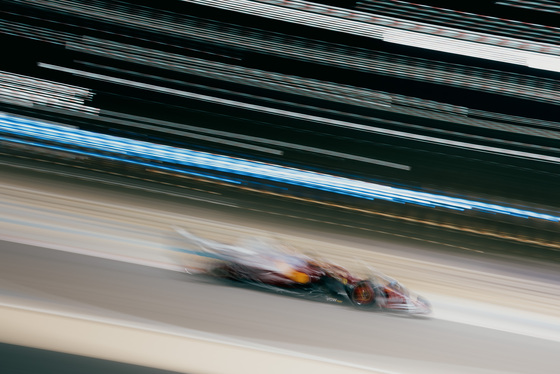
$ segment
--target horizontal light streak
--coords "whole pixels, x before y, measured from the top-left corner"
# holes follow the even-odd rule
[[[45,144],[35,141],[10,138],[11,137],[0,136],[0,140],[7,142],[15,143],[30,146],[61,152],[65,152],[98,158],[119,162],[154,168],[170,172],[186,174],[190,176],[216,180],[233,184],[241,184],[239,181],[231,179],[219,177],[214,175],[194,172],[186,170],[182,168],[177,168],[135,160],[120,156],[109,155],[105,153],[100,153],[92,151],[77,150],[70,144],[65,146],[50,144]]]
[[[214,32],[212,26],[204,32],[196,32],[196,37],[209,42],[223,44],[233,47],[304,61],[372,73],[464,88],[472,89],[555,104],[560,101],[558,82],[553,80],[472,67],[431,61],[417,58],[411,58],[363,49],[323,43],[308,39],[288,37],[259,30],[235,27],[228,25],[219,32]]]
[[[552,71],[560,71],[560,56],[546,55],[528,51],[520,51],[509,48],[501,48],[491,45],[475,42],[460,40],[456,40],[445,37],[416,33],[400,30],[387,30],[383,35],[383,40],[388,42],[415,47],[479,58],[520,65]]]
[[[220,0],[182,0],[189,2],[274,19],[343,32],[351,34],[376,38],[381,34],[381,39],[390,42],[473,57],[529,66],[529,60],[540,57],[557,58],[560,64],[560,47],[552,44],[529,42],[520,39],[499,37],[488,34],[471,32],[453,28],[440,27],[418,22],[412,22],[355,11],[350,12],[342,8],[320,6],[314,3],[302,1],[261,1],[237,0],[224,1]],[[325,26],[324,17],[328,17],[332,20]],[[353,23],[355,27],[347,27],[346,23]],[[536,65],[544,70],[548,65]],[[361,20],[355,22],[349,18]],[[470,42],[476,38],[476,43]],[[338,28],[338,24],[345,25]],[[418,40],[418,45],[413,41]]]
[[[522,35],[524,39],[528,39],[557,45],[560,41],[560,29],[554,27],[508,19],[494,17],[486,15],[454,10],[449,8],[436,7],[418,3],[405,1],[389,1],[381,2],[374,0],[366,0],[357,2],[356,9],[376,13],[386,14],[392,17],[402,17],[406,19],[424,21],[429,20],[430,23],[442,23],[454,28],[460,27],[480,32],[503,35],[509,37],[513,35]]]
[[[475,32],[457,28],[456,24],[450,27],[436,25],[426,22],[431,22],[432,18],[427,16],[423,18],[425,22],[412,21],[404,19],[384,16],[345,9],[332,6],[327,6],[308,1],[300,0],[233,0],[229,2],[249,1],[270,4],[316,14],[330,15],[339,18],[358,20],[372,25],[384,27],[391,29],[397,29],[410,31],[416,33],[422,33],[449,37],[454,39],[470,41],[475,40],[482,43],[495,45],[501,47],[518,49],[522,50],[560,55],[560,47],[555,43],[528,42],[526,40],[513,37],[503,37],[481,32]],[[182,0],[185,1],[195,1],[202,2],[206,1],[215,2],[215,0]],[[509,34],[512,35],[523,35],[523,33],[519,32]],[[465,12],[465,17],[469,14]]]
[[[500,121],[514,123],[519,123],[524,125],[524,128],[534,129],[545,128],[560,130],[560,122],[547,121],[539,119],[516,116],[499,113],[490,112],[472,109],[469,109],[469,116],[479,118],[489,118]]]
[[[120,13],[99,8],[84,9],[83,5],[72,2],[58,2],[40,5],[51,7],[87,17],[93,12],[106,21],[128,26],[154,30],[170,35],[183,37],[230,48],[290,58],[297,60],[364,72],[476,90],[548,103],[558,104],[560,100],[558,82],[554,80],[501,72],[453,64],[429,62],[418,58],[410,58],[373,51],[328,43],[250,28],[181,16],[179,21],[164,13],[155,12],[152,19],[135,13],[134,16],[123,12],[137,8],[119,6]],[[67,36],[68,45],[75,45],[80,42],[73,36]],[[39,37],[46,37],[42,30]],[[56,43],[61,42],[58,33]],[[539,59],[534,64],[539,64]]]
[[[228,132],[202,128],[164,121],[154,120],[142,117],[107,111],[102,111],[102,116],[96,119],[111,122],[116,122],[127,125],[157,131],[173,133],[177,130],[168,129],[162,126],[169,126],[179,128],[188,129],[189,131],[209,133],[219,136],[228,137],[290,149],[342,158],[394,168],[409,171],[411,166],[391,162],[328,150],[320,148],[304,146],[296,144],[240,134]],[[127,118],[138,121],[156,124],[160,126],[152,126],[137,122],[131,122],[113,118],[103,118],[104,115],[108,115],[118,118]],[[221,142],[222,138],[214,138],[214,142]],[[192,133],[186,133],[186,136],[192,136]],[[181,131],[176,134],[184,133]]]
[[[68,68],[40,62],[37,64],[41,67],[52,69],[103,81],[110,82],[167,94],[229,106],[302,120],[310,121],[327,125],[374,133],[447,146],[467,149],[490,153],[555,163],[560,163],[560,158],[544,155],[501,148],[486,146],[463,142],[404,132],[365,125],[300,113],[232,100],[215,97],[148,84],[115,77]]]
[[[27,106],[42,105],[69,110],[75,110],[93,114],[98,113],[98,109],[84,105],[86,100],[91,100],[93,93],[87,89],[46,80],[30,77],[8,72],[0,71],[0,101]]]
[[[420,131],[453,136],[473,141],[477,140],[483,143],[495,143],[510,147],[518,147],[541,151],[559,152],[559,148],[546,147],[533,144],[504,140],[493,137],[484,137],[461,132],[423,126],[411,123],[399,122],[351,113],[294,103],[292,108],[319,112],[323,116],[331,115],[369,122],[374,121],[380,121],[389,125],[402,126]],[[545,130],[507,124],[503,124],[482,120],[475,120],[431,112],[422,111],[404,107],[395,106],[385,109],[398,113],[404,113],[437,120],[451,121],[457,123],[505,132],[509,134],[517,133],[539,137],[557,139],[560,134],[556,131]],[[309,147],[271,140],[241,135],[229,134],[233,137],[260,143],[322,154],[390,167],[406,170],[410,170],[410,166],[394,163],[316,148]],[[183,125],[167,122],[167,126],[182,128],[187,128]],[[261,98],[262,100],[280,104],[290,104],[271,99]],[[191,127],[192,131],[203,132],[200,128]],[[223,136],[229,136],[222,132],[211,131],[215,134],[219,133]],[[253,95],[246,95],[251,99]],[[134,71],[129,73],[136,74]]]
[[[63,32],[50,30],[50,29],[41,27],[28,25],[21,23],[4,20],[0,19],[0,33],[20,37],[26,38],[43,42],[51,43],[59,45],[62,45],[64,40],[71,40],[77,38],[74,35]]]
[[[209,61],[132,45],[88,37],[84,37],[82,42],[68,42],[65,47],[72,50],[90,54],[134,62],[169,70],[219,79],[268,89],[313,97],[380,109],[392,103],[412,108],[416,107],[431,111],[456,113],[460,115],[466,115],[467,109],[463,107],[379,91],[295,76],[247,68],[239,66]],[[397,111],[402,112],[408,109],[400,107]]]
[[[555,13],[560,14],[560,3],[556,0],[540,0],[536,1],[518,0],[507,0],[505,1],[499,1],[495,3],[498,5],[503,5],[522,8],[529,9],[536,11]]]
[[[83,43],[70,42],[65,45],[67,49],[154,67],[246,85],[272,90],[368,107],[377,107],[390,104],[391,96],[387,94],[365,89],[361,89],[351,86],[322,81],[238,66],[174,54],[111,41],[88,38],[84,38]]]
[[[456,54],[460,54],[471,57],[484,58],[507,63],[522,65],[526,64],[526,58],[514,50],[502,49],[501,53],[495,54],[495,48],[494,46],[473,42],[467,42],[450,38],[418,33],[414,33],[404,30],[386,30],[383,34],[383,40],[387,42],[398,44]]]
[[[350,86],[282,74],[204,60],[106,40],[84,37],[82,43],[68,42],[66,47],[72,50],[139,63],[165,69],[235,82],[241,84],[329,100],[368,107],[458,123],[510,132],[526,133],[535,136],[556,138],[558,134],[511,125],[491,123],[487,121],[471,120],[464,117],[469,113],[466,108],[383,92],[357,88]],[[454,113],[457,115],[443,115],[427,112],[423,110]],[[386,110],[382,102],[395,103]],[[516,86],[508,79],[510,90]],[[414,107],[423,108],[419,111]],[[545,93],[542,89],[540,95]]]
[[[560,72],[560,59],[555,57],[534,56],[528,59],[527,65],[532,68],[547,70],[555,72]]]
[[[85,99],[90,99],[93,95],[89,89],[79,87],[60,83],[32,77],[25,76],[9,72],[0,71],[0,83],[11,84],[21,87],[31,87],[39,91],[59,93],[63,95],[69,99],[73,99],[81,101]]]
[[[240,176],[273,181],[288,185],[294,185],[367,199],[375,199],[457,210],[473,210],[547,220],[556,222],[560,221],[560,216],[471,200],[386,186],[380,184],[349,179],[332,175],[259,162],[167,146],[63,127],[47,123],[0,113],[0,131],[9,134],[72,147],[81,147],[95,151],[108,152],[117,160],[128,162],[140,162],[135,159],[155,161],[152,167],[159,168],[158,162],[165,162],[178,165],[222,172]]]
[[[120,120],[112,118],[110,119],[99,118],[96,120],[100,120],[116,124],[122,124],[132,126],[135,128],[140,128],[148,130],[171,134],[186,138],[191,138],[227,146],[242,148],[264,153],[280,156],[285,153],[281,150],[265,147],[234,141],[222,138],[213,137],[189,132],[149,125]]]

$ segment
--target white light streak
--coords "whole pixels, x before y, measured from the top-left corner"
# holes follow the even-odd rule
[[[316,27],[383,40],[389,42],[467,56],[529,66],[529,59],[543,57],[560,59],[560,47],[552,44],[525,41],[521,39],[501,37],[495,35],[421,23],[376,15],[334,7],[324,7],[311,2],[299,1],[282,2],[270,1],[276,5],[246,0],[182,0],[184,1],[253,15]],[[539,68],[548,70],[549,64],[542,64]],[[477,43],[472,42],[473,38]]]
[[[484,152],[554,163],[560,163],[560,158],[551,156],[495,147],[487,146],[416,134],[365,125],[311,115],[263,106],[199,94],[118,78],[54,65],[41,62],[37,64],[42,67],[56,70],[100,80],[163,93],[235,107],[250,110],[297,119],[310,121],[327,125],[347,128],[390,136],[453,147],[468,149]]]

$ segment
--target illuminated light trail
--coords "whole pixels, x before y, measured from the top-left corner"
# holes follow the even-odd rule
[[[65,47],[70,50],[137,63],[180,72],[223,80],[257,87],[307,96],[324,98],[332,101],[350,103],[357,105],[376,108],[380,106],[389,106],[391,102],[391,96],[385,93],[357,87],[278,73],[228,64],[175,54],[116,42],[88,37],[84,37],[82,43],[68,42]]]
[[[47,144],[47,145],[37,142],[25,140],[9,138],[9,137],[0,136],[0,140],[37,147],[46,148],[57,151],[77,153],[77,154],[94,157],[137,165],[157,168],[161,170],[187,174],[191,176],[196,177],[218,180],[224,182],[235,184],[240,184],[240,182],[232,179],[223,178],[208,174],[198,173],[181,169],[138,161],[128,159],[114,156],[110,156],[105,154],[74,149],[70,147],[59,146]]]
[[[88,37],[83,37],[83,44],[68,42],[65,47],[71,50],[139,63],[166,69],[204,76],[277,91],[281,91],[339,102],[418,116],[444,120],[485,128],[491,128],[509,133],[516,132],[536,136],[557,138],[557,133],[508,124],[500,124],[464,118],[470,112],[468,108],[461,107],[393,94],[311,79],[248,68],[189,57],[136,46]],[[115,69],[107,66],[80,61],[75,61],[87,66],[132,74],[137,76],[141,74],[128,70]],[[497,81],[487,82],[494,87],[499,84]],[[526,147],[541,148],[533,145],[519,144]],[[483,140],[494,142],[498,140],[489,138]],[[517,91],[523,91],[524,87],[518,87]],[[516,80],[518,86],[520,81],[518,76]],[[510,146],[515,143],[507,142]],[[510,81],[510,88],[514,85]],[[257,98],[263,100],[263,96]]]
[[[329,82],[249,68],[179,55],[122,43],[88,37],[84,37],[82,43],[68,42],[65,47],[70,50],[138,63],[166,69],[248,85],[333,101],[385,110],[424,116],[428,115],[446,120],[466,122],[470,125],[487,128],[491,125],[487,122],[475,121],[455,117],[468,115],[468,108],[385,92],[361,88]],[[509,89],[516,87],[516,91],[529,95],[529,91],[534,90],[537,85],[534,81],[530,86],[522,85],[520,77],[513,76],[507,79]],[[554,86],[550,85],[549,89],[545,90],[546,85],[540,84],[538,94],[543,100],[546,93],[549,98],[554,100]],[[491,80],[485,77],[486,84],[495,88],[505,83],[495,77]],[[516,129],[509,125],[501,124],[500,127],[507,127],[506,131],[528,131],[523,126]],[[77,61],[86,66],[109,69],[107,66]],[[429,110],[430,114],[416,112],[419,110]],[[533,128],[531,135],[536,135]],[[484,75],[479,71],[476,75]],[[556,95],[559,101],[560,96]]]
[[[181,23],[166,21],[166,26],[159,31],[166,32],[171,28],[177,32],[207,43],[215,43],[237,49],[267,54],[284,58],[288,56],[292,59],[358,71],[470,89],[555,104],[560,103],[559,87],[555,80],[478,68],[410,58],[363,49],[351,48],[340,44],[336,45],[324,43],[309,39],[289,37],[285,35],[252,28],[235,26],[230,24],[220,24],[183,17]],[[110,41],[59,33],[54,35],[47,29],[31,28],[26,25],[0,21],[0,31],[26,38],[36,39],[62,45],[69,49],[76,48],[85,53],[104,54],[110,53],[111,58],[124,58],[128,60],[133,56],[123,56],[130,46],[121,45],[120,48]],[[172,58],[172,61],[165,61],[166,69],[170,69],[179,62],[169,54],[164,54],[164,60]],[[143,17],[135,15],[135,23],[126,15],[122,15],[122,21],[127,24],[135,24]],[[157,27],[162,21],[156,24],[151,24],[149,19],[143,19],[143,27]],[[555,63],[542,58],[529,62],[537,64]],[[384,100],[375,99],[371,101],[382,105]],[[133,47],[138,54],[137,47]]]
[[[99,109],[86,106],[84,102],[92,99],[93,93],[88,89],[32,77],[17,74],[3,71],[0,71],[0,101],[12,103],[27,106],[43,105],[63,109],[82,112],[92,114],[97,114]]]
[[[108,111],[104,110],[101,115],[97,120],[112,123],[117,123],[124,125],[183,136],[196,138],[204,140],[228,144],[224,137],[236,138],[257,143],[261,143],[285,148],[326,155],[368,163],[409,171],[411,167],[406,165],[380,160],[318,148],[306,146],[253,136],[196,127],[165,121],[156,120],[149,118]],[[248,145],[240,142],[238,146],[265,152],[266,148]],[[147,124],[145,123],[150,123],[179,128],[188,129],[190,132],[164,128]],[[192,132],[199,132],[214,134],[222,138],[218,138],[201,136]],[[276,151],[271,149],[267,152],[282,155],[284,151]],[[132,121],[124,120],[119,118],[126,118],[134,120]],[[238,142],[228,142],[231,146]]]
[[[439,207],[456,210],[472,210],[559,222],[560,216],[477,201],[398,188],[321,173],[260,162],[195,151],[80,130],[0,113],[0,131],[12,135],[35,138],[32,145],[38,145],[39,139],[60,145],[43,145],[41,146],[69,150],[68,146],[81,147],[94,156],[103,157],[125,162],[141,164],[160,169],[167,169],[184,173],[191,172],[175,167],[167,167],[156,163],[165,162],[183,166],[227,173],[231,175],[248,177],[260,180],[268,180],[287,185],[293,185],[372,200],[376,199],[434,207]],[[157,162],[152,165],[149,161],[133,161],[130,157]],[[96,152],[110,152],[111,156],[101,155]],[[18,140],[23,143],[27,141]]]
[[[527,152],[463,142],[406,132],[371,126],[296,112],[232,100],[154,85],[106,75],[39,62],[38,66],[89,78],[166,94],[223,105],[301,120],[311,121],[316,123],[378,134],[451,147],[467,149],[483,152],[554,163],[560,163],[560,158],[551,156]]]
[[[469,30],[491,34],[503,35],[507,37],[514,35],[521,35],[526,39],[555,44],[560,42],[559,28],[538,24],[518,21],[513,19],[507,19],[464,11],[459,11],[448,8],[444,8],[415,3],[401,0],[380,2],[375,0],[363,0],[357,2],[356,9],[365,11],[376,14],[382,14],[398,18],[402,17],[409,20],[418,20],[422,22],[427,20],[431,23],[448,25],[455,28],[459,27]]]
[[[523,8],[532,10],[537,11],[555,13],[560,14],[560,3],[556,0],[535,0],[531,1],[525,0],[507,0],[495,2],[498,5],[503,5],[507,6]]]
[[[538,101],[557,104],[560,100],[557,81],[510,73],[506,74],[498,71],[467,66],[430,61],[418,58],[407,58],[378,51],[374,53],[364,49],[348,48],[342,45],[336,45],[338,52],[333,50],[327,45],[310,39],[281,37],[281,34],[268,33],[257,29],[241,29],[227,26],[232,29],[228,33],[214,31],[214,25],[207,25],[208,29],[191,28],[200,40],[212,43],[225,43],[232,47],[294,59],[365,72],[398,77],[490,92],[505,96],[520,97]],[[81,45],[69,41],[67,48],[72,49],[77,48],[84,53],[107,54],[107,47],[100,48],[87,38],[87,44]],[[131,56],[127,56],[118,48],[111,53],[112,58],[120,57],[129,60]],[[173,65],[173,61],[165,61],[167,70]]]
[[[404,30],[389,30],[383,34],[383,41],[397,44],[455,54],[526,66],[539,69],[560,72],[560,57],[527,51],[523,52],[510,48],[497,51],[498,47],[477,42],[471,42],[432,35],[418,33],[414,33]]]
[[[327,7],[312,2],[293,0],[289,1],[267,0],[252,1],[248,0],[232,0],[228,1],[212,0],[182,0],[187,2],[294,23],[378,39],[388,42],[412,46],[450,53],[503,62],[553,71],[560,71],[560,48],[555,44],[538,42],[508,37],[503,37],[481,32],[476,32],[450,27],[436,26],[426,23],[410,21],[336,7]]]

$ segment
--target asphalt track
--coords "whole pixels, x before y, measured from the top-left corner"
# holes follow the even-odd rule
[[[296,225],[277,217],[269,221],[231,204],[221,205],[220,196],[212,197],[219,204],[204,205],[198,200],[163,200],[144,194],[112,188],[104,188],[6,170],[2,171],[1,207],[2,211],[0,258],[1,299],[3,304],[115,320],[192,334],[217,337],[238,343],[285,350],[391,373],[557,373],[560,369],[557,358],[560,347],[560,285],[556,266],[536,263],[520,263],[504,259],[486,258],[481,253],[445,254],[436,250],[412,248],[400,242],[361,237],[354,240],[335,228],[320,232],[305,224]],[[189,257],[176,252],[176,248],[186,248],[168,227],[179,223],[216,239],[227,240],[256,232],[267,232],[302,249],[313,249],[343,263],[351,257],[372,261],[382,270],[396,277],[434,302],[433,318],[412,318],[384,313],[365,312],[341,306],[292,298],[204,281],[176,271]],[[133,258],[141,258],[156,268],[126,262]],[[240,367],[250,369],[251,363],[239,362]],[[89,337],[76,337],[76,342],[87,341]],[[81,252],[103,257],[84,256]],[[10,336],[0,337],[9,343]]]

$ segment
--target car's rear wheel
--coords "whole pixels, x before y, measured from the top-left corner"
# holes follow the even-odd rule
[[[235,268],[235,267],[228,263],[222,263],[224,264],[220,264],[212,269],[211,274],[216,277],[221,278],[232,280],[239,280],[239,275]]]

